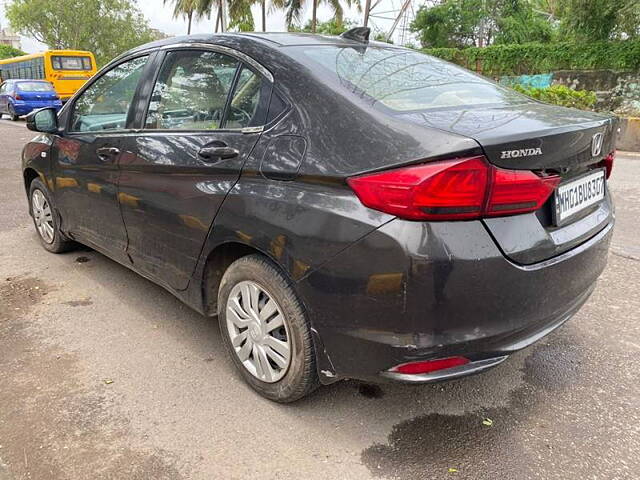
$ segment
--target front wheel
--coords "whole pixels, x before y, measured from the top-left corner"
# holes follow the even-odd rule
[[[310,330],[303,307],[287,278],[266,257],[256,254],[243,257],[232,263],[222,277],[218,294],[218,315],[223,341],[234,363],[240,371],[245,381],[259,393],[270,400],[285,403],[297,400],[310,393],[319,385]]]
[[[33,219],[40,241],[44,248],[53,253],[61,253],[70,250],[75,244],[66,238],[59,229],[59,221],[49,191],[39,179],[34,179],[30,185],[29,194],[30,206]]]

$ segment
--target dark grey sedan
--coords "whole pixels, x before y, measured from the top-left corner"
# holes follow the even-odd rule
[[[361,29],[336,37],[284,33],[204,35],[168,39],[138,47],[109,63],[66,104],[58,116],[46,108],[30,115],[28,127],[43,133],[24,147],[24,180],[32,215],[44,249],[57,253],[84,243],[157,283],[202,314],[218,318],[225,346],[244,379],[266,398],[282,402],[297,400],[320,385],[346,378],[431,382],[476,373],[496,365],[566,322],[588,299],[605,264],[615,216],[606,183],[613,165],[616,120],[608,116],[541,104],[458,67],[412,50],[367,40],[368,31]]]

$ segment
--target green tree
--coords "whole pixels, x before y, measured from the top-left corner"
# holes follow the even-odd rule
[[[76,49],[93,51],[98,64],[102,65],[124,51],[157,38],[157,34],[150,28],[147,21],[135,5],[126,0],[13,0],[6,8],[6,15],[15,31],[38,40],[53,49]]]
[[[535,41],[546,42],[552,38],[553,28],[544,12],[534,10],[530,0],[446,0],[433,7],[424,6],[420,8],[410,28],[419,35],[423,47],[451,47],[484,46],[494,43],[523,43]]]
[[[320,25],[324,23],[326,28],[327,22],[317,22],[317,17],[316,13],[317,7],[321,1],[329,5],[333,11],[333,16],[330,22],[334,22],[334,26],[340,29],[344,22],[344,10],[343,3],[347,8],[356,7],[359,12],[361,9],[361,4],[360,0],[310,0],[312,3],[312,18],[308,24],[310,32],[317,33],[326,33],[320,31]],[[296,25],[299,25],[306,0],[273,0],[273,8],[285,10],[285,18],[288,29],[292,31],[296,29]]]
[[[173,14],[173,18],[176,19],[183,16],[187,18],[188,23],[187,30],[187,34],[191,34],[192,23],[194,16],[198,14],[199,0],[163,0],[163,5],[166,5],[168,3],[173,3],[174,7]]]
[[[590,41],[632,38],[640,37],[640,2],[636,0],[562,0],[560,12],[561,20],[561,29],[564,36],[579,41]]]
[[[316,33],[327,35],[338,35],[355,26],[355,22],[348,20],[339,23],[334,19],[323,22],[318,22],[316,26]],[[303,28],[292,27],[289,31],[296,32],[301,32],[308,33],[312,32],[312,22],[310,19]]]
[[[519,44],[533,42],[540,42],[545,43],[551,41],[554,35],[554,30],[550,22],[550,18],[539,11],[535,10],[530,2],[519,0],[508,0],[503,5],[499,12],[500,16],[496,19],[497,29],[494,41],[495,44]]]
[[[27,54],[21,50],[18,49],[7,45],[0,44],[0,60],[3,59],[19,56]]]

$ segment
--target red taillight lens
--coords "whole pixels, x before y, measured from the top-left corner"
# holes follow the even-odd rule
[[[364,205],[402,218],[414,220],[459,220],[479,218],[483,216],[496,216],[535,211],[546,201],[561,179],[557,176],[541,177],[530,171],[522,171],[498,169],[489,164],[483,156],[429,163],[347,179],[349,184]]]
[[[17,100],[22,100],[22,96],[21,95],[16,93],[14,97],[16,101]]]
[[[399,365],[391,369],[390,371],[404,374],[422,374],[464,365],[470,362],[467,358],[458,356],[459,357],[451,357],[440,359],[407,363]]]
[[[607,157],[598,164],[600,167],[604,167],[606,170],[606,179],[609,179],[610,175],[611,175],[615,158],[616,153],[615,149],[614,151],[610,153]]]
[[[499,216],[507,214],[514,214],[534,211],[540,208],[560,182],[560,176],[553,176],[541,177],[530,171],[505,170],[492,167],[493,173],[493,178],[490,195],[487,204],[485,214],[489,216]]]

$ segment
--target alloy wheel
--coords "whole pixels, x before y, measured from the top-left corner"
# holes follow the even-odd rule
[[[54,239],[54,227],[51,207],[41,190],[35,189],[32,195],[32,208],[34,220],[39,234],[44,241],[49,244],[53,243]]]
[[[245,368],[254,376],[265,383],[274,383],[281,379],[286,373],[291,363],[292,347],[287,321],[275,299],[264,288],[252,281],[242,281],[235,285],[230,292],[225,310],[227,330],[233,349]]]

